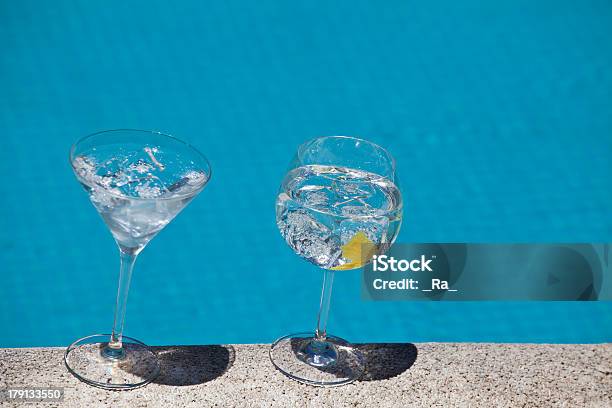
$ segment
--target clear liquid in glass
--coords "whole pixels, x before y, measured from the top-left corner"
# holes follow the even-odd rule
[[[286,242],[297,254],[318,266],[327,269],[352,269],[357,266],[354,259],[346,258],[346,246],[354,242],[366,242],[375,246],[377,254],[385,252],[394,240],[399,231],[402,209],[401,195],[397,186],[388,179],[376,174],[346,167],[317,165],[305,165],[290,171],[284,179],[276,204],[276,215],[277,225]]]
[[[108,226],[119,245],[128,248],[142,248],[160,231],[186,206],[205,183],[207,175],[191,168],[193,163],[183,163],[173,158],[165,158],[160,148],[143,146],[137,148],[125,149],[125,153],[109,155],[102,149],[98,149],[90,154],[77,156],[72,162],[80,182],[87,191],[92,202]]]

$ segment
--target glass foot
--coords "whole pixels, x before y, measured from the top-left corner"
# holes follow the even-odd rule
[[[327,336],[324,342],[315,340],[315,333],[297,333],[282,337],[273,343],[270,350],[270,358],[275,367],[285,375],[299,382],[315,386],[328,387],[344,385],[359,379],[365,370],[365,360],[361,352],[345,340],[334,336]]]
[[[106,389],[124,390],[137,388],[150,382],[160,373],[160,366],[157,356],[153,350],[140,341],[126,336],[122,336],[123,349],[118,352],[107,347],[111,336],[107,334],[97,334],[80,339],[71,344],[65,352],[64,361],[69,371],[80,380],[90,385]]]

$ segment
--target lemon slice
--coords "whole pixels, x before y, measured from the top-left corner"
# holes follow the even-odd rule
[[[368,263],[377,250],[377,246],[368,238],[364,232],[358,231],[345,245],[341,246],[342,253],[342,257],[351,261],[341,265],[329,269],[334,270],[346,270],[358,268]]]

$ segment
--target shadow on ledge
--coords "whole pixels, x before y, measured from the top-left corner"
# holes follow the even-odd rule
[[[357,344],[356,347],[363,353],[366,363],[366,371],[359,381],[374,381],[388,379],[399,375],[410,368],[415,363],[417,356],[417,349],[415,345],[410,343],[378,343],[374,344]]]
[[[207,345],[205,346],[167,346],[153,347],[157,354],[161,365],[161,371],[159,375],[152,383],[175,386],[187,386],[200,384],[211,381],[221,376],[230,368],[234,361],[235,353],[233,346],[221,345]]]

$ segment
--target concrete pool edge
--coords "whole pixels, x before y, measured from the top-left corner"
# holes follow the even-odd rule
[[[391,343],[360,345],[367,357],[368,371],[360,382],[337,388],[315,388],[293,382],[275,370],[268,359],[269,344],[244,345],[170,346],[156,348],[163,364],[163,372],[154,383],[132,391],[108,391],[87,386],[68,373],[63,362],[64,348],[0,349],[0,387],[65,387],[65,396],[62,402],[31,405],[73,407],[91,404],[98,406],[175,406],[180,407],[203,406],[302,406],[307,403],[311,406],[468,406],[570,406],[603,407],[612,405],[612,344],[502,344],[480,343]]]

